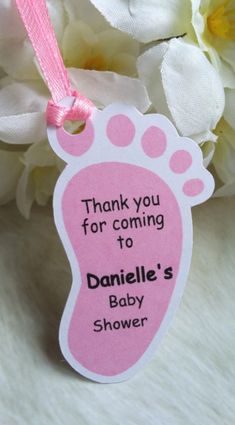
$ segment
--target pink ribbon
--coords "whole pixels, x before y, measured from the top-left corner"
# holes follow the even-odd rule
[[[72,90],[67,73],[57,42],[55,35],[49,16],[45,0],[15,0],[19,12],[35,52],[48,87],[53,98],[48,103],[46,114],[48,124],[54,125],[58,127],[62,126],[65,120],[86,120],[90,115],[94,106],[91,101],[76,91]],[[72,108],[66,108],[58,103],[67,96],[74,96],[75,98]]]

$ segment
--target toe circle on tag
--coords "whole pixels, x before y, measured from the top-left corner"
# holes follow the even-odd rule
[[[192,157],[190,153],[185,150],[177,150],[172,156],[169,163],[171,170],[175,173],[180,174],[186,172],[189,167],[191,166],[192,162]]]
[[[159,128],[155,126],[151,126],[146,130],[141,139],[142,147],[146,155],[152,158],[156,158],[161,156],[165,152],[167,144],[167,141],[165,133]]]
[[[183,191],[186,196],[193,197],[198,195],[202,192],[204,188],[204,184],[202,180],[197,178],[193,179],[191,179],[186,182],[183,187]]]
[[[129,117],[123,114],[119,114],[110,118],[108,122],[106,132],[109,139],[111,143],[115,145],[120,147],[124,147],[132,143],[133,140],[135,135],[135,127]]]

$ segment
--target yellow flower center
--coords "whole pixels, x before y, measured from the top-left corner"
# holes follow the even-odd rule
[[[207,21],[208,28],[210,32],[220,38],[227,40],[235,40],[235,0],[229,0],[222,3],[208,16]]]
[[[107,70],[107,64],[105,58],[102,54],[99,54],[92,56],[86,60],[86,61],[83,67],[84,69],[91,70],[103,71]]]

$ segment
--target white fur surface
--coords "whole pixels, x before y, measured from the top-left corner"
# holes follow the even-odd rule
[[[202,425],[233,425],[235,421],[235,353],[235,228],[234,224],[235,210],[235,198],[229,199],[214,199],[201,206],[194,208],[194,240],[193,259],[189,279],[183,299],[170,329],[153,359],[138,375],[129,381],[118,384],[96,384],[83,379],[72,370],[63,359],[58,346],[57,336],[60,317],[65,303],[71,281],[70,269],[54,226],[50,208],[43,209],[35,208],[29,221],[24,221],[13,204],[0,208],[0,338],[1,342],[0,359],[0,425]]]

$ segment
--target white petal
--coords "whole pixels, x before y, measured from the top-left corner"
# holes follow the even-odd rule
[[[207,52],[212,63],[219,73],[223,82],[224,87],[235,88],[235,56],[234,52],[235,48],[234,43],[230,43],[226,40],[223,40],[213,36],[208,29],[206,24],[207,22],[207,18],[221,3],[221,1],[213,1],[191,0],[192,6],[192,23],[200,48],[205,52]],[[193,39],[193,34],[188,31],[188,35]],[[230,65],[233,64],[233,67]]]
[[[224,61],[218,54],[215,49],[208,49],[208,53],[211,61],[213,65],[219,73],[224,87],[231,88],[235,88],[235,73],[230,64]]]
[[[127,34],[126,34],[114,29],[109,29],[99,33],[99,41],[100,49],[103,50],[105,56],[114,56],[119,53],[124,53],[128,55],[132,55],[136,57],[139,53],[139,43]]]
[[[69,23],[65,30],[62,43],[63,56],[66,67],[101,70],[105,71],[107,70],[124,74],[129,73],[131,77],[136,75],[136,65],[135,67],[136,58],[139,53],[139,43],[128,35],[121,32],[115,29],[110,29],[95,33],[91,27],[85,23],[79,20],[75,21]]]
[[[9,38],[14,38],[21,39],[26,36],[25,35],[26,33],[22,22],[18,12],[16,6],[15,2],[11,0],[1,0],[0,5],[0,39]]]
[[[35,199],[40,205],[45,205],[53,192],[54,186],[59,174],[59,171],[57,165],[57,158],[50,147],[47,141],[42,141],[44,142],[34,144],[21,156],[21,160],[25,167],[18,184],[17,188],[16,199],[17,205],[21,213],[28,219],[32,205]]]
[[[147,86],[149,94],[154,105],[159,112],[165,113],[169,110],[172,118],[181,134],[183,135],[197,138],[198,142],[202,141],[202,135],[212,141],[211,132],[215,127],[223,112],[224,106],[224,93],[220,78],[213,67],[199,48],[176,38],[167,43],[161,44],[144,53],[141,58],[142,68],[139,68],[141,78],[144,77],[144,81]],[[143,70],[145,60],[149,61],[149,69],[146,74]],[[204,138],[204,141],[209,140]]]
[[[220,55],[224,60],[225,62],[229,63],[234,71],[235,71],[235,42],[233,41],[229,42],[231,41],[223,40],[218,38],[217,38],[215,43],[214,41],[214,46]]]
[[[6,143],[17,144],[29,144],[37,142],[45,138],[46,136],[46,129],[45,114],[41,113],[34,112],[30,113],[9,116],[7,117],[0,117],[0,139]]]
[[[46,140],[39,143],[36,143],[29,147],[22,157],[22,161],[26,166],[37,167],[46,167],[55,166],[56,164],[56,158],[57,158],[55,154],[52,150],[48,142]]]
[[[195,32],[196,37],[200,47],[203,49],[201,50],[207,50],[207,47],[204,42],[203,38],[203,34],[205,30],[205,20],[202,14],[200,9],[201,5],[201,0],[191,0],[192,8],[192,20],[191,20],[193,28]]]
[[[16,197],[16,203],[18,208],[21,213],[25,218],[29,218],[30,212],[35,196],[35,187],[34,187],[32,179],[30,179],[30,174],[32,170],[32,168],[30,167],[26,167],[23,171],[23,172],[20,178],[17,186]]]
[[[165,43],[158,44],[157,48],[153,48],[148,50],[142,55],[138,58],[137,63],[138,72],[140,77],[147,89],[149,94],[150,99],[158,112],[166,115],[169,119],[173,121],[174,119],[168,106],[167,103],[163,85],[162,84],[162,80],[161,69],[163,60],[165,55],[169,48],[169,43]],[[210,141],[215,142],[218,137],[209,130],[207,130],[196,134],[189,134],[198,144],[206,141]]]
[[[4,70],[0,67],[0,81],[6,77],[6,74]],[[1,84],[0,86],[1,88]]]
[[[215,151],[215,146],[216,146],[214,142],[205,142],[201,147],[200,145],[203,155],[203,161],[204,167],[206,167],[207,168],[211,162]]]
[[[97,107],[105,106],[113,102],[121,102],[133,105],[142,112],[146,112],[150,105],[148,94],[143,84],[137,79],[124,76],[111,72],[93,71],[83,70],[72,68],[69,71],[69,75],[72,83],[76,89],[93,101]]]
[[[7,0],[1,0],[0,5],[0,65],[5,71],[8,74],[12,77],[18,80],[37,79],[40,77],[34,62],[35,55],[31,44],[22,23],[19,13],[16,9],[15,2]],[[53,28],[59,42],[63,33],[65,22],[65,12],[61,0],[47,0],[47,4],[50,17],[52,21]],[[2,31],[6,25],[10,27],[6,30]]]
[[[222,115],[224,108],[224,92],[222,84],[218,74],[202,52],[198,47],[186,43],[182,40],[172,40],[169,44],[169,48],[164,58],[161,71],[164,90],[166,95],[167,103],[176,124],[181,133],[186,136],[212,130],[216,125]]]
[[[10,39],[21,40],[26,37],[26,32],[18,11],[16,5],[15,1],[9,0],[0,0],[0,39]],[[65,19],[65,15],[63,5],[61,0],[47,0],[46,2],[51,21],[56,34],[58,38],[62,32],[64,24]]]
[[[235,178],[233,181],[229,183],[224,185],[215,191],[213,197],[220,197],[231,196],[235,195]]]
[[[11,84],[12,84],[12,78],[8,76],[4,73],[1,78],[0,81],[0,89],[1,89]]]
[[[104,18],[91,3],[87,0],[64,0],[64,6],[68,15],[70,21],[79,19],[86,23],[90,25],[95,32],[98,32],[106,28],[111,27]]]
[[[0,204],[3,204],[10,201],[10,200],[14,199],[16,192],[17,183],[23,168],[23,164],[20,162],[20,158],[21,152],[17,152],[4,150],[1,149],[0,152]]]
[[[196,143],[201,144],[199,143],[210,142],[215,143],[217,139],[217,135],[213,133],[214,132],[207,130],[209,131],[202,132],[197,134],[191,135],[190,136]]]
[[[97,41],[97,36],[87,24],[81,21],[72,21],[66,28],[63,37],[62,43],[63,57],[66,67],[77,67],[81,68],[85,66],[87,61],[91,55],[93,47]]]
[[[52,24],[54,30],[58,41],[60,41],[63,34],[64,29],[66,21],[66,16],[63,4],[61,0],[46,0],[48,11]]]
[[[235,90],[226,89],[225,92],[225,98],[226,100],[225,105],[224,116],[226,120],[233,129],[235,129]]]
[[[48,201],[51,197],[53,193],[56,182],[59,176],[59,172],[57,168],[55,166],[47,167],[47,169],[44,169],[39,167],[35,170],[34,177],[36,185],[35,200],[38,204],[42,206],[46,205]]]
[[[163,86],[162,84],[161,69],[162,64],[165,55],[169,47],[169,44],[165,42],[160,44],[156,47],[154,47],[148,50],[138,58],[137,63],[137,67],[139,75],[142,81],[147,89],[150,99],[153,104],[158,112],[163,114],[167,116],[172,119],[170,111],[167,104]]]
[[[219,135],[218,141],[216,145],[216,150],[213,159],[213,164],[220,180],[225,184],[227,188],[234,184],[235,180],[235,131],[227,124],[225,120],[221,120],[217,128],[217,131]],[[216,195],[221,196],[226,194],[230,194],[230,192],[226,190],[221,188],[216,193]]]
[[[20,80],[32,80],[39,79],[39,74],[35,65],[34,60],[35,55],[33,49],[29,40],[25,39],[26,40],[0,40],[0,65],[8,75],[15,79]]]
[[[15,143],[24,144],[33,143],[41,140],[46,137],[46,132],[45,113],[47,102],[47,91],[41,82],[31,82],[29,83],[13,83],[7,85],[1,89],[0,104],[0,139],[8,143]]]
[[[190,2],[186,0],[150,0],[146,1],[140,0],[129,0],[125,1],[121,0],[116,0],[115,2],[104,0],[90,0],[113,26],[123,31],[131,34],[137,39],[144,42],[148,42],[159,39],[180,35],[186,32],[191,19]]]

